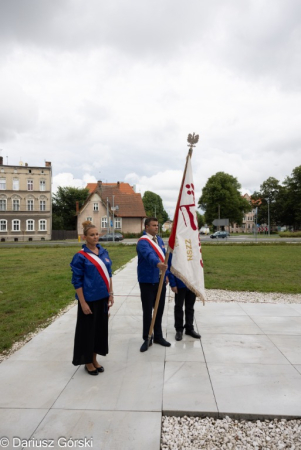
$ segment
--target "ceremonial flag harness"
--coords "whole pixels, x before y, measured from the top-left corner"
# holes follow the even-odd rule
[[[93,253],[88,253],[83,250],[77,252],[81,254],[87,259],[95,266],[106,285],[109,294],[110,284],[110,277],[106,266],[102,260],[96,255]]]
[[[144,235],[138,240],[146,240],[151,246],[154,249],[161,261],[162,262],[164,263],[165,259],[165,255],[163,251],[159,245],[156,242],[149,238],[149,236],[145,235]]]

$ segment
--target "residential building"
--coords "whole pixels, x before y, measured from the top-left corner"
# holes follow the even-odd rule
[[[0,157],[0,241],[18,241],[51,240],[52,214],[51,183],[52,179],[51,162],[45,162],[45,167],[34,167],[22,162],[17,165],[3,165],[3,157]]]
[[[251,211],[244,214],[243,222],[240,226],[235,223],[229,226],[230,232],[231,233],[254,233],[254,229],[256,221],[256,206],[250,196],[247,193],[242,196],[253,206],[253,207]]]
[[[86,187],[90,193],[85,203],[81,209],[77,211],[78,220],[77,225],[78,236],[82,234],[82,224],[85,220],[89,220],[98,228],[100,235],[113,230],[113,216],[114,218],[114,230],[124,233],[141,233],[144,228],[144,220],[146,215],[140,192],[136,193],[133,187],[128,184],[123,182],[111,183],[102,183],[102,180],[95,183],[88,183]]]

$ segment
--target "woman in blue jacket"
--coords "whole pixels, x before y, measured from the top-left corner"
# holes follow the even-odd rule
[[[80,365],[85,364],[86,371],[91,375],[98,375],[99,372],[103,372],[104,368],[97,362],[97,355],[105,356],[108,352],[108,310],[114,303],[112,282],[111,261],[107,251],[98,242],[99,234],[95,226],[91,222],[87,221],[82,224],[86,242],[81,251],[75,254],[70,264],[72,271],[72,283],[75,289],[78,302],[78,312],[74,344],[73,365]]]

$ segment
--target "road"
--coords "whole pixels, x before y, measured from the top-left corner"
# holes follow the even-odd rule
[[[237,244],[245,242],[255,243],[266,242],[273,242],[278,243],[282,242],[293,243],[301,243],[301,238],[281,238],[277,235],[265,236],[260,236],[254,237],[254,235],[232,235],[225,239],[212,239],[208,236],[202,235],[201,238],[201,243],[205,242],[214,244],[225,243],[237,243]],[[0,248],[8,248],[38,246],[44,247],[47,246],[53,247],[58,246],[76,246],[80,247],[83,243],[76,240],[64,240],[62,241],[32,241],[20,242],[22,241],[14,242],[0,242]],[[116,242],[115,244],[123,243],[128,245],[137,243],[136,237],[131,239],[125,239],[121,242]],[[163,238],[166,245],[168,241],[167,238]],[[110,244],[114,244],[111,241]]]

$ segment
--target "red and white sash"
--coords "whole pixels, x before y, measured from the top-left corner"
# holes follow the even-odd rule
[[[109,293],[110,283],[110,277],[106,266],[102,260],[96,255],[93,253],[88,253],[83,250],[82,250],[78,252],[88,259],[97,269],[99,273],[106,285],[108,291]]]
[[[162,262],[166,261],[165,260],[165,256],[163,251],[159,245],[149,237],[147,235],[143,235],[139,240],[145,240],[150,244],[157,254],[161,261]]]

